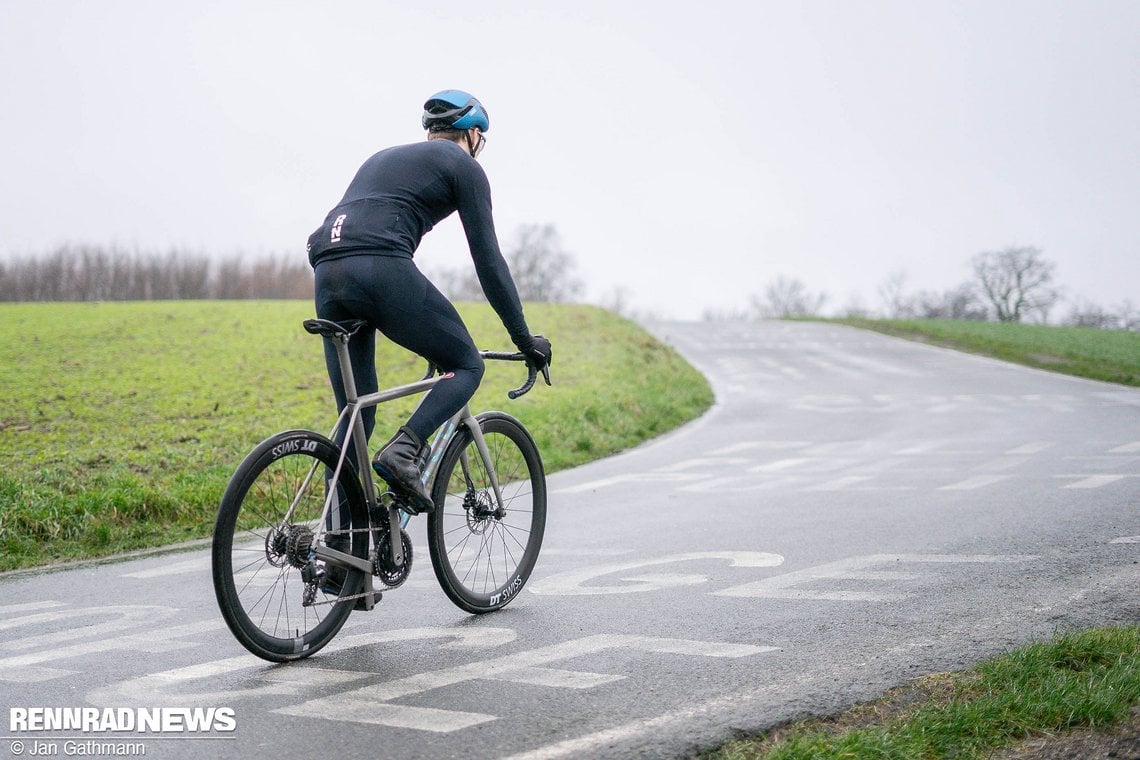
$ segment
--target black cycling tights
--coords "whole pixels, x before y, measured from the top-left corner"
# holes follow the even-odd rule
[[[318,317],[334,321],[364,319],[395,343],[427,359],[452,376],[435,384],[406,425],[423,441],[470,400],[483,377],[484,364],[468,331],[454,307],[408,258],[377,255],[359,255],[318,263],[315,270],[315,298]],[[375,357],[375,331],[364,328],[351,338],[349,348],[354,378],[359,396],[378,391]],[[339,410],[346,405],[339,364],[333,344],[325,339],[326,362]],[[375,407],[362,413],[366,433],[370,438],[375,422]]]

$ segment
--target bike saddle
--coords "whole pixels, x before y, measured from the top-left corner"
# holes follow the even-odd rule
[[[303,322],[304,329],[311,334],[332,338],[338,336],[350,337],[362,327],[368,324],[366,320],[354,319],[339,323],[323,319],[308,319]]]

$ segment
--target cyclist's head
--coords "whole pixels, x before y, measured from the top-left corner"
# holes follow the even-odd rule
[[[421,125],[428,131],[428,139],[448,139],[455,142],[466,141],[468,149],[473,157],[477,156],[485,141],[483,133],[489,130],[489,120],[486,110],[479,101],[467,92],[459,90],[444,90],[433,95],[425,102]]]

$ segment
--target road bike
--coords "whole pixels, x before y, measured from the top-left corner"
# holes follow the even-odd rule
[[[256,446],[235,471],[221,499],[213,536],[212,567],[214,588],[221,612],[235,638],[256,656],[279,663],[309,657],[333,639],[353,609],[372,610],[382,592],[401,586],[412,568],[412,545],[406,529],[415,508],[373,475],[368,456],[362,410],[423,392],[450,377],[430,366],[423,380],[358,396],[347,351],[351,337],[368,324],[362,320],[335,322],[312,318],[304,322],[305,330],[332,342],[339,361],[347,403],[328,437],[311,430],[289,430],[269,437]],[[435,434],[422,480],[435,505],[427,515],[428,547],[436,578],[449,599],[463,610],[477,614],[498,610],[516,598],[531,574],[541,548],[546,520],[546,480],[540,454],[532,436],[518,419],[497,410],[473,415],[467,404]],[[528,379],[507,395],[516,399],[534,387],[538,373],[524,353],[481,351],[484,359],[527,362]]]

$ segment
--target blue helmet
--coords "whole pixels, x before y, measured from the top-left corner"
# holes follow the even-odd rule
[[[433,95],[425,102],[422,123],[424,128],[429,130],[450,129],[464,130],[472,128],[478,128],[485,132],[489,130],[489,119],[485,109],[479,101],[468,93],[460,90],[444,90]]]

